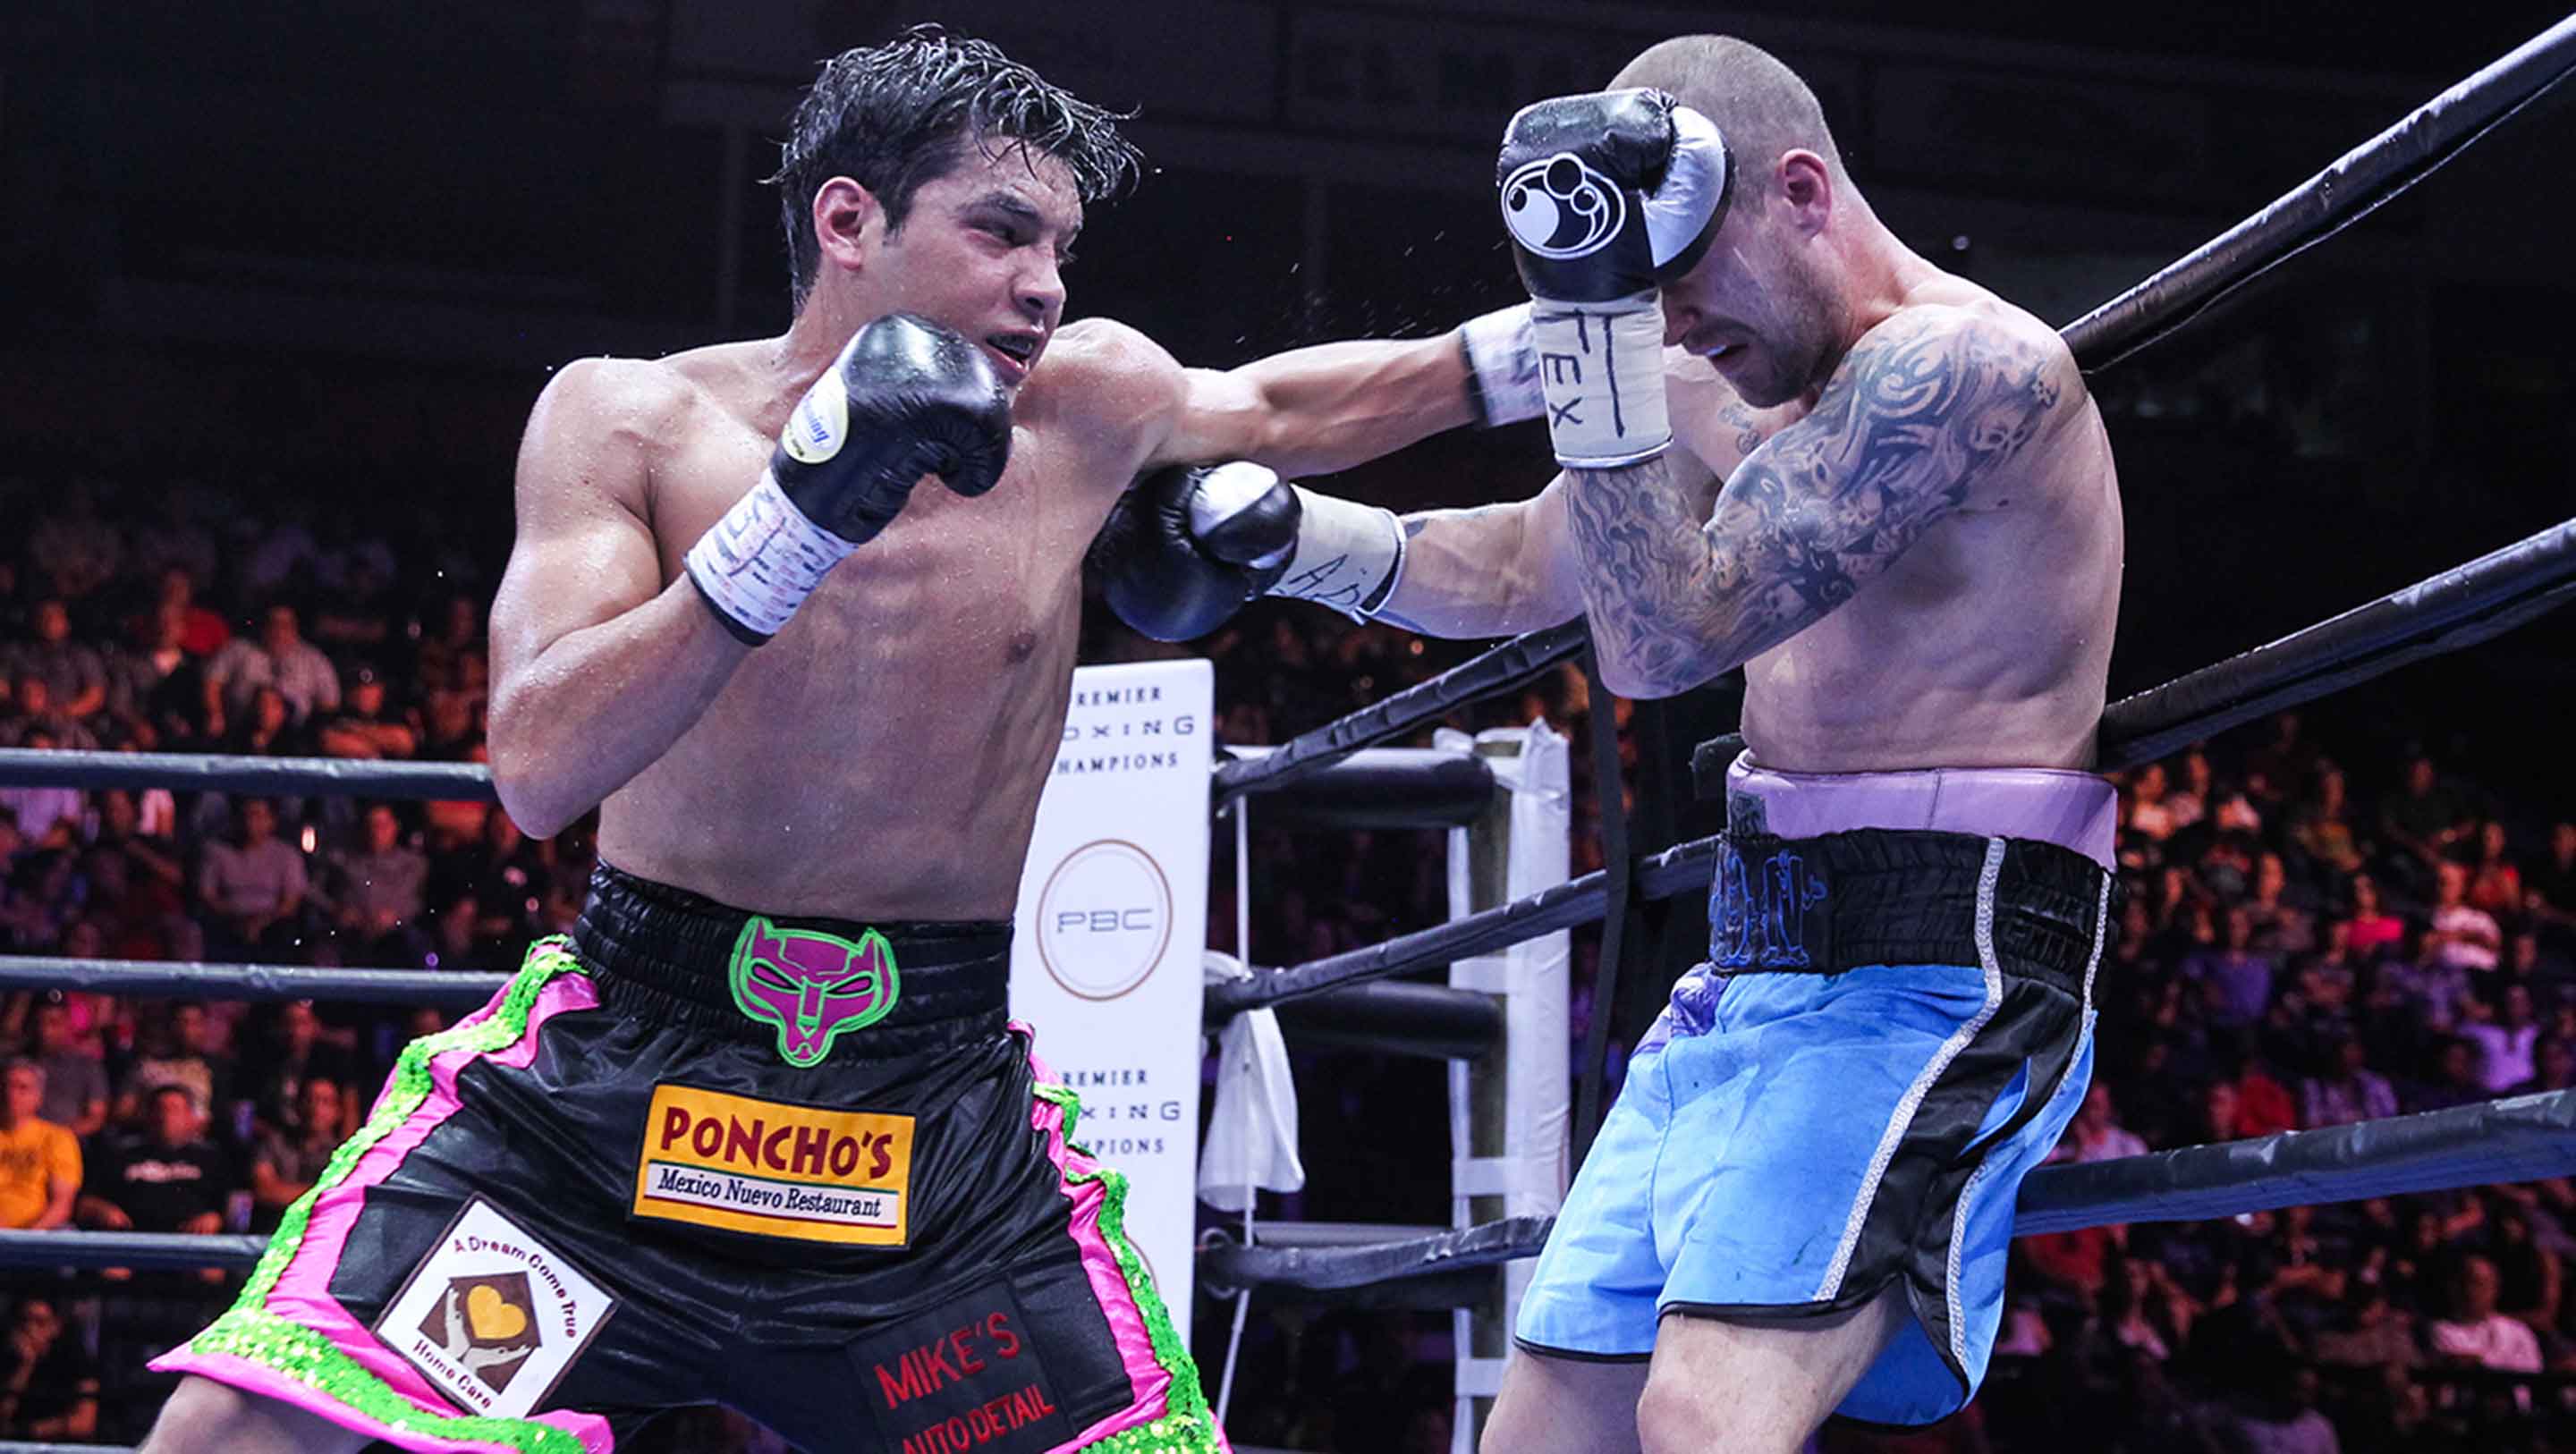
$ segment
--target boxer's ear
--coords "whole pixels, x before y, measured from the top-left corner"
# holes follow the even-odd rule
[[[817,188],[811,207],[811,219],[821,264],[859,272],[885,238],[886,220],[882,206],[868,189],[847,176],[834,176]]]

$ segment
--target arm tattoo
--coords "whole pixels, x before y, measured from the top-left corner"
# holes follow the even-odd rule
[[[2012,333],[1974,322],[1963,324],[1945,313],[1893,319],[1862,340],[1835,372],[1811,413],[1753,450],[1720,492],[1714,514],[1703,523],[1687,507],[1688,483],[1665,457],[1609,471],[1574,471],[1568,502],[1596,642],[1661,693],[1683,691],[1789,638],[1852,596],[1965,499],[1977,480],[2009,460],[2032,437],[2063,395],[2047,352]]]

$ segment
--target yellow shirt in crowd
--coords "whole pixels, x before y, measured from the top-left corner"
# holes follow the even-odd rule
[[[30,1227],[42,1216],[50,1200],[50,1183],[57,1178],[77,1187],[83,1171],[78,1141],[67,1128],[32,1116],[13,1128],[0,1129],[0,1227],[22,1229]]]

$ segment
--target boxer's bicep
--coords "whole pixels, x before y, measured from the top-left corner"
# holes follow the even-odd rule
[[[1580,472],[1569,502],[1603,663],[1639,693],[1665,695],[1687,689],[1778,645],[1829,613],[1886,570],[2059,414],[2072,365],[2058,341],[1960,309],[1911,309],[1881,324],[1854,347],[1805,417],[1780,429],[1743,458],[1717,495],[1713,513],[1690,518],[1692,478],[1667,457],[1616,470]],[[1686,519],[1699,528],[1697,541],[1676,546],[1676,526]]]
[[[649,522],[649,399],[640,400],[630,364],[586,359],[564,368],[541,395],[522,442],[515,474],[516,530],[513,549],[494,603],[490,626],[496,676],[503,683],[554,642],[575,631],[613,618],[653,598],[662,588],[660,560]]]
[[[1827,613],[1894,565],[1916,541],[1965,502],[1977,483],[2010,461],[2052,417],[2065,393],[2062,349],[2028,338],[2021,330],[1946,308],[1890,320],[1855,347],[1807,417],[1782,429],[1744,459],[1725,484],[1705,532],[1711,556],[1709,585],[1728,609],[1727,636],[1744,657],[1766,650]]]

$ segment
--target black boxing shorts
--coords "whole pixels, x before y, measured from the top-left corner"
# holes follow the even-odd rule
[[[659,1410],[714,1402],[737,1408],[808,1451],[969,1454],[1225,1449],[1191,1363],[1122,1224],[1124,1181],[1071,1142],[1079,1104],[1033,1057],[1029,1030],[1007,1019],[1009,924],[856,923],[753,915],[601,866],[575,934],[539,942],[502,993],[452,1028],[409,1045],[363,1126],[285,1217],[234,1307],[153,1367],[206,1376],[410,1450],[601,1454]]]

